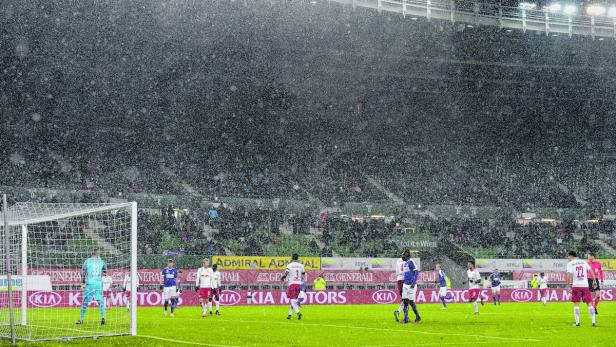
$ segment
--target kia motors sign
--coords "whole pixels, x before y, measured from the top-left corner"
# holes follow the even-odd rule
[[[517,302],[528,302],[532,300],[533,298],[533,293],[531,290],[527,289],[514,289],[514,290],[510,292],[510,297],[512,301]]]
[[[56,292],[50,291],[36,291],[38,292],[31,293],[28,297],[28,302],[31,307],[35,307],[44,308],[54,307],[62,304],[62,299],[61,295]]]
[[[233,306],[239,304],[241,301],[241,295],[239,292],[231,290],[222,290],[220,294],[220,304],[224,306]]]
[[[372,299],[374,303],[383,304],[389,304],[398,301],[398,294],[395,292],[391,290],[377,290],[379,291],[375,291],[372,295]]]
[[[392,290],[338,290],[312,291],[308,290],[303,305],[364,304],[391,304],[400,302],[400,298],[397,292]],[[288,306],[290,302],[285,290],[223,290],[220,295],[221,304],[232,310],[232,306],[283,305]],[[79,291],[33,291],[28,293],[28,307],[44,309],[54,309],[58,307],[80,307],[83,299],[83,293]],[[531,303],[540,301],[539,290],[521,289],[501,289],[501,302]],[[137,295],[137,305],[145,307],[163,305],[162,291],[139,291]],[[111,291],[104,294],[107,306],[112,309],[116,307],[123,308],[129,298],[127,294],[120,291]],[[421,304],[441,303],[438,290],[434,289],[419,289],[416,294],[416,303]],[[195,306],[195,314],[200,313],[198,293],[191,291],[181,292],[179,306]],[[571,292],[566,289],[547,289],[547,299],[551,302],[571,301]],[[470,295],[468,289],[452,289],[448,291],[449,303],[467,303]],[[606,301],[616,301],[616,289],[612,288],[601,289],[601,300]],[[480,290],[480,297],[485,301],[491,300],[491,293],[489,289]],[[0,292],[0,302],[6,302],[8,298],[6,292]],[[16,307],[20,307],[20,295],[13,298]],[[96,307],[97,303],[93,301],[88,304],[92,307]]]

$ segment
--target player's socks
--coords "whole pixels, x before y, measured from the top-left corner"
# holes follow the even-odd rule
[[[288,316],[291,317],[293,313],[293,307],[291,304],[289,308]]]
[[[495,306],[497,303],[497,297],[495,296],[493,296],[493,301]]]
[[[105,320],[105,301],[101,301],[100,303],[99,301],[99,306],[100,316],[103,321]]]
[[[177,298],[172,298],[171,301],[171,315],[173,315],[176,307],[177,305]]]
[[[206,312],[209,311],[211,316],[212,314],[212,306],[211,302],[209,302],[208,301],[207,306]]]
[[[440,298],[442,302],[443,308],[446,308],[447,307],[446,302],[446,301],[445,297],[442,297]]]
[[[292,307],[294,311],[298,314],[299,314],[299,309],[297,299],[292,299],[291,302]]]
[[[219,312],[220,306],[220,302],[221,301],[217,300],[215,305],[216,311],[217,312]]]
[[[166,300],[164,302],[164,309],[165,315],[166,315],[169,304],[169,302],[170,301]]]
[[[399,322],[399,313],[401,313],[397,310],[395,310],[393,314],[394,314],[395,321],[398,322]]]
[[[416,317],[415,322],[417,322],[421,319],[420,318],[416,305],[414,301],[411,301],[410,304],[413,311]]]
[[[473,303],[474,311],[476,313],[478,313],[478,304],[475,300]]]
[[[404,314],[404,317],[403,322],[406,323],[407,323],[409,319],[408,318],[408,303],[405,303],[404,306],[403,310]]]
[[[83,322],[87,308],[88,303],[84,300],[82,303],[81,311],[80,316],[80,321]]]
[[[398,308],[397,311],[398,313],[402,312],[404,308],[404,304],[402,303],[401,303]]]
[[[591,304],[588,308],[589,314],[591,318],[591,320],[593,324],[596,324],[596,318],[595,309]]]
[[[578,326],[580,323],[580,308],[578,307],[574,307],[574,314],[575,322]]]

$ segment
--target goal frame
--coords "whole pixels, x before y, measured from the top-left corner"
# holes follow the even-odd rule
[[[130,325],[129,332],[123,335],[137,336],[137,285],[138,281],[137,264],[137,202],[101,204],[77,204],[80,208],[72,212],[43,215],[32,218],[11,220],[6,196],[5,193],[2,197],[2,217],[1,221],[3,228],[3,242],[4,260],[7,271],[6,275],[7,277],[7,291],[10,328],[10,337],[1,336],[0,339],[10,339],[13,345],[19,340],[26,341],[40,341],[45,339],[26,339],[17,337],[15,331],[15,325],[27,326],[28,298],[28,292],[27,288],[28,278],[28,225],[81,216],[112,210],[123,209],[130,212],[130,278],[131,282],[130,301]],[[8,237],[11,227],[18,227],[21,232],[21,244],[20,255],[15,251],[11,252],[9,237]],[[19,256],[21,260],[21,273],[11,273],[11,261],[13,256]],[[21,290],[15,291],[12,287],[12,276],[21,276]],[[17,308],[13,305],[13,295],[20,291],[21,306]],[[15,314],[16,309],[20,310],[20,320],[16,323]],[[45,203],[38,206],[68,205],[62,204]],[[88,338],[97,337],[106,337],[107,335],[83,336]],[[47,340],[57,340],[63,338],[51,338]],[[81,338],[80,335],[73,338]]]

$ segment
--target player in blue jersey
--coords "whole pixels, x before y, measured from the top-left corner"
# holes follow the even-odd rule
[[[403,253],[402,258],[405,262],[403,271],[404,275],[404,280],[402,297],[404,306],[403,310],[404,314],[404,320],[399,323],[405,324],[409,322],[408,313],[409,305],[412,308],[415,315],[414,323],[419,323],[421,319],[418,312],[415,301],[416,299],[417,283],[419,276],[419,270],[412,258],[411,260],[410,252],[408,250]]]
[[[75,324],[83,324],[84,319],[88,304],[94,299],[99,306],[101,321],[101,325],[105,325],[105,301],[103,298],[103,276],[105,276],[107,272],[107,265],[100,257],[100,252],[96,249],[94,249],[90,258],[86,259],[82,267],[82,280],[83,298],[80,318]]]
[[[501,276],[497,269],[494,270],[494,271],[489,277],[494,304],[495,305],[500,305],[501,299]]]
[[[160,287],[163,291],[164,309],[164,314],[166,317],[169,304],[171,302],[170,312],[171,310],[170,316],[174,318],[174,312],[178,302],[178,294],[179,274],[178,270],[174,266],[174,262],[172,258],[167,261],[167,267],[161,270],[161,276],[162,274]]]
[[[443,308],[441,309],[445,309],[447,308],[446,301],[452,299],[448,296],[447,291],[447,277],[445,273],[441,268],[440,264],[436,264],[435,269],[437,272],[438,277],[437,278],[437,284],[439,292],[439,298],[442,302]]]

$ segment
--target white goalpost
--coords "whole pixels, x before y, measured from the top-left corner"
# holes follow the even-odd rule
[[[19,203],[9,206],[4,195],[0,217],[1,242],[0,251],[0,338],[9,339],[14,343],[18,340],[32,341],[127,335],[137,335],[137,203],[80,204]],[[87,259],[92,257],[88,262],[101,271],[88,274],[83,268]],[[131,284],[125,288],[125,279]]]

